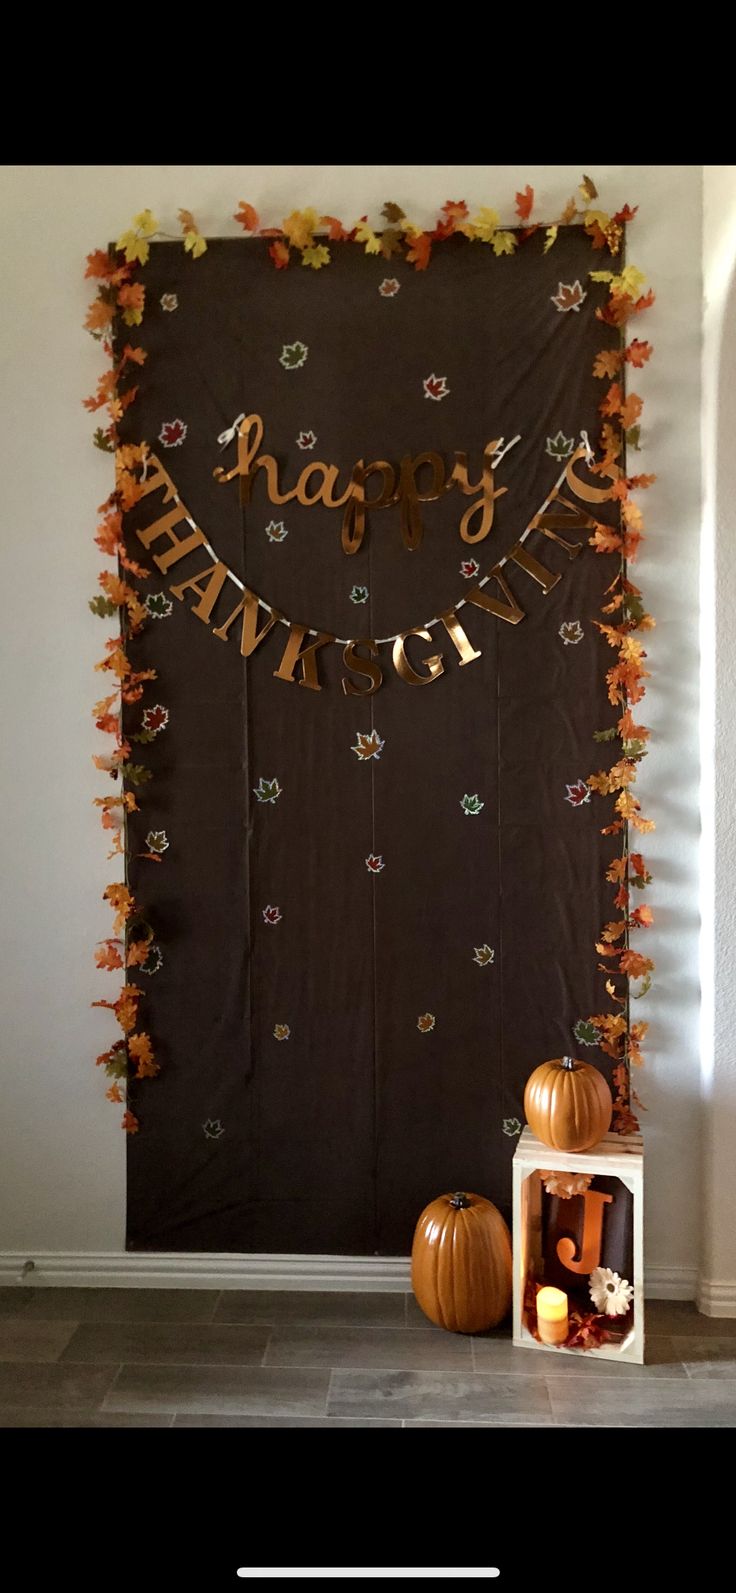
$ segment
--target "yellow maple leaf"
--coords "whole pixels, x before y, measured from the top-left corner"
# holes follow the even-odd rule
[[[618,294],[623,294],[635,299],[638,295],[639,290],[646,280],[646,275],[633,265],[627,265],[621,274],[612,279],[612,291]]]
[[[517,241],[515,235],[509,231],[500,231],[495,233],[491,241],[495,255],[498,256],[513,254],[517,246]]]
[[[481,207],[477,214],[473,217],[470,226],[472,230],[471,235],[483,242],[492,242],[495,233],[499,225],[500,217],[496,211],[488,207]]]
[[[613,272],[602,270],[600,271],[592,271],[588,273],[590,280],[597,282],[613,282]]]
[[[158,223],[150,209],[146,208],[134,217],[133,222],[133,227],[144,237],[149,237],[154,235],[158,229]]]
[[[381,241],[373,229],[364,221],[360,221],[357,225],[355,231],[355,241],[364,243],[366,254],[376,254],[381,252]]]
[[[319,218],[315,210],[310,207],[302,211],[295,210],[282,222],[283,233],[293,246],[301,249],[309,246],[312,242],[314,232],[319,223]]]
[[[306,247],[302,250],[302,264],[316,270],[329,263],[331,258],[329,250],[326,246],[313,244]]]
[[[206,240],[200,233],[192,231],[187,231],[184,238],[184,243],[185,251],[190,252],[195,259],[200,257],[207,249],[208,245]]]
[[[546,229],[546,240],[543,249],[543,253],[546,254],[554,244],[557,238],[558,232],[558,225],[552,225]]]

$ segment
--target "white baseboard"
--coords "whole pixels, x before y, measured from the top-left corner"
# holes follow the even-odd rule
[[[408,1257],[378,1257],[153,1253],[52,1253],[29,1256],[23,1252],[0,1253],[0,1284],[53,1287],[184,1288],[402,1292],[410,1289],[410,1262]],[[653,1265],[645,1270],[646,1297],[657,1299],[687,1300],[696,1298],[697,1270]],[[698,1307],[708,1315],[736,1315],[736,1285],[709,1285],[708,1303]]]
[[[736,1282],[716,1281],[701,1277],[698,1281],[696,1295],[698,1310],[704,1314],[716,1318],[736,1318]]]

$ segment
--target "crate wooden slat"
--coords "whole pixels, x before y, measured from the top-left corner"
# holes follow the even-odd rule
[[[549,1148],[526,1127],[522,1132],[513,1161],[513,1341],[515,1345],[556,1354],[565,1354],[640,1364],[644,1362],[643,1216],[643,1141],[640,1135],[625,1136],[607,1134],[593,1150],[584,1153],[558,1152]],[[540,1170],[583,1173],[618,1178],[632,1194],[634,1277],[629,1280],[633,1286],[633,1326],[620,1346],[610,1344],[586,1350],[544,1344],[534,1338],[524,1322],[524,1289],[530,1257],[538,1257],[541,1250],[542,1182],[534,1174]]]

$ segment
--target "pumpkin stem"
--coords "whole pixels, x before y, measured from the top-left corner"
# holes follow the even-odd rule
[[[562,1057],[562,1066],[565,1071],[575,1071],[577,1065],[574,1059],[570,1057]]]
[[[471,1203],[466,1194],[462,1192],[456,1192],[452,1197],[449,1204],[456,1209],[465,1209],[470,1207]]]

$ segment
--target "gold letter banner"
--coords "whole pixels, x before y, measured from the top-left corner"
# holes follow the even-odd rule
[[[565,551],[568,561],[575,560],[585,543],[566,540],[561,531],[589,532],[597,522],[560,491],[563,484],[587,505],[610,500],[612,490],[590,487],[578,477],[573,466],[582,459],[593,462],[587,440],[570,457],[544,503],[506,554],[456,603],[425,623],[384,638],[340,638],[327,631],[291,620],[251,590],[220,560],[178,495],[175,485],[156,455],[150,455],[142,496],[164,489],[161,505],[173,505],[136,535],[163,575],[199,548],[213,561],[186,579],[173,582],[168,589],[179,602],[192,593],[191,612],[209,627],[227,582],[231,582],[243,593],[236,606],[213,627],[213,635],[225,641],[234,622],[242,614],[240,652],[248,658],[278,623],[289,629],[281,661],[273,672],[277,679],[319,691],[318,652],[328,644],[340,645],[347,674],[341,679],[344,693],[365,697],[377,691],[384,677],[377,659],[379,646],[392,646],[395,671],[408,686],[427,685],[445,673],[442,652],[424,654],[414,638],[431,645],[433,627],[442,625],[463,666],[482,656],[457,616],[465,605],[516,626],[526,615],[503,574],[511,564],[529,577],[546,595],[558,585],[564,572],[550,570],[527,548],[527,540],[534,531]],[[462,518],[459,535],[468,543],[483,540],[492,526],[494,498],[507,489],[494,490],[492,465],[498,458],[499,441],[487,444],[481,481],[472,487],[468,482],[466,455],[458,454],[452,474],[446,479],[441,457],[427,453],[401,462],[397,487],[393,467],[383,461],[355,465],[348,491],[336,499],[332,493],[338,468],[314,463],[303,469],[296,487],[285,495],[279,492],[276,460],[258,452],[264,432],[260,416],[248,416],[238,430],[238,465],[231,473],[214,472],[224,482],[239,474],[244,498],[248,498],[256,469],[266,470],[270,501],[281,504],[294,497],[303,504],[322,502],[327,507],[345,506],[342,547],[353,553],[360,545],[365,530],[365,510],[401,501],[403,539],[408,549],[418,548],[422,535],[418,504],[437,498],[457,481],[463,493],[483,492]],[[365,484],[370,474],[381,474],[381,491],[369,500],[365,496]],[[416,477],[423,466],[433,472],[429,488],[420,492]],[[315,492],[307,492],[308,480],[319,471],[323,481]],[[479,511],[479,524],[471,535],[470,520]],[[264,610],[264,623],[258,628],[258,609]],[[187,535],[177,534],[182,523],[190,528]]]

